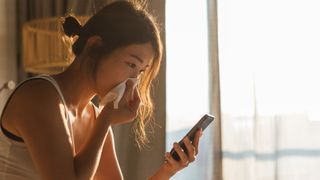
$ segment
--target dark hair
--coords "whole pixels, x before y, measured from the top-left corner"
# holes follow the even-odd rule
[[[106,6],[99,11],[87,21],[83,27],[80,24],[75,17],[71,16],[67,17],[63,25],[64,30],[66,35],[71,36],[77,35],[78,38],[71,48],[77,57],[81,53],[89,37],[96,35],[101,36],[103,43],[103,45],[96,48],[94,52],[94,56],[97,62],[93,66],[94,70],[102,56],[107,55],[116,49],[119,48],[134,44],[138,44],[151,43],[154,53],[154,58],[149,68],[140,77],[140,83],[138,86],[138,92],[140,96],[141,102],[139,109],[139,118],[135,121],[133,129],[136,135],[136,140],[139,146],[145,145],[148,140],[145,131],[145,126],[152,120],[153,114],[153,104],[150,93],[151,83],[158,73],[160,67],[162,56],[162,44],[158,25],[155,21],[154,17],[147,12],[146,8],[144,8],[137,3],[125,1],[117,1]]]
[[[82,27],[75,17],[71,16],[67,17],[63,25],[64,30],[66,35],[71,36],[78,35],[79,39],[74,44],[72,48],[75,55],[79,55],[82,51],[88,38],[94,35],[98,35],[102,38],[105,45],[104,50],[103,48],[104,53],[113,51],[112,50],[132,44],[141,44],[151,42],[154,49],[156,50],[160,48],[159,45],[161,44],[158,40],[159,31],[153,17],[143,8],[137,3],[125,1],[118,1],[120,2],[115,2],[108,5],[103,8],[88,20],[84,26]],[[158,51],[155,51],[155,55],[159,56]]]

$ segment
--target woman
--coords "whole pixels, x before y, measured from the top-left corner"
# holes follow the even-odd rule
[[[151,15],[136,4],[124,1],[119,1],[106,6],[96,14],[82,27],[74,17],[67,17],[63,25],[66,35],[79,37],[71,48],[76,56],[72,64],[62,73],[51,76],[44,75],[32,78],[20,84],[12,94],[6,104],[1,117],[0,156],[0,179],[44,179],[48,180],[99,179],[123,179],[115,152],[111,125],[126,123],[136,120],[135,130],[138,144],[143,145],[146,141],[144,127],[152,115],[153,109],[149,89],[152,81],[159,71],[162,52],[162,46],[158,29]],[[148,179],[168,179],[195,159],[201,134],[199,129],[193,144],[187,138],[183,139],[188,151],[188,155],[175,143],[174,148],[180,156],[180,161],[174,160],[170,153],[166,153],[164,162],[157,172]],[[111,102],[98,112],[90,100],[96,95],[101,99],[113,88],[126,81],[126,88],[116,110]],[[131,80],[125,81],[129,78],[139,78],[139,83],[136,88]]]

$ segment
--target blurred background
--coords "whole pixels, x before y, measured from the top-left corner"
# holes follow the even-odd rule
[[[201,179],[206,180],[315,180],[320,179],[320,117],[320,87],[319,83],[320,71],[320,24],[320,2],[309,0],[300,1],[294,0],[271,0],[267,1],[247,0],[238,1],[234,0],[145,0],[149,5],[149,9],[157,18],[161,25],[161,32],[165,50],[161,71],[155,82],[153,93],[156,109],[154,129],[148,129],[151,142],[147,148],[139,150],[135,144],[130,124],[114,127],[117,154],[125,179],[135,180],[146,179],[163,163],[165,152],[171,149],[173,142],[179,141],[196,122],[206,113],[212,114],[216,117],[214,121],[205,131],[200,143],[200,148],[197,160],[184,170],[175,175],[172,179],[183,180]],[[0,113],[13,88],[12,82],[18,83],[29,77],[42,73],[54,74],[60,72],[72,62],[72,55],[69,50],[72,40],[64,39],[61,35],[60,19],[68,14],[88,17],[113,0],[0,0],[0,88]]]

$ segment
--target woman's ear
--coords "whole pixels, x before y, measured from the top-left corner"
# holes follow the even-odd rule
[[[102,43],[102,38],[99,36],[96,35],[89,37],[87,40],[85,47],[89,46],[88,47],[99,45],[98,46],[100,45],[101,47]]]
[[[83,50],[80,55],[81,56],[82,56],[80,63],[80,67],[82,70],[83,68],[85,72],[90,74],[92,75],[97,65],[99,58],[101,58],[103,51],[103,41],[101,37],[99,36],[92,36],[87,39],[87,40]]]
[[[94,36],[92,36],[88,38],[84,48],[84,51],[83,51],[86,55],[91,57],[92,58],[96,58],[100,56],[100,52],[103,44],[103,41],[101,37],[96,35]]]

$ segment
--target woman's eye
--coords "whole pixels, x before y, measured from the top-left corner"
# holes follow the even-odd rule
[[[136,65],[132,63],[127,63],[129,67],[134,68],[136,67]]]

